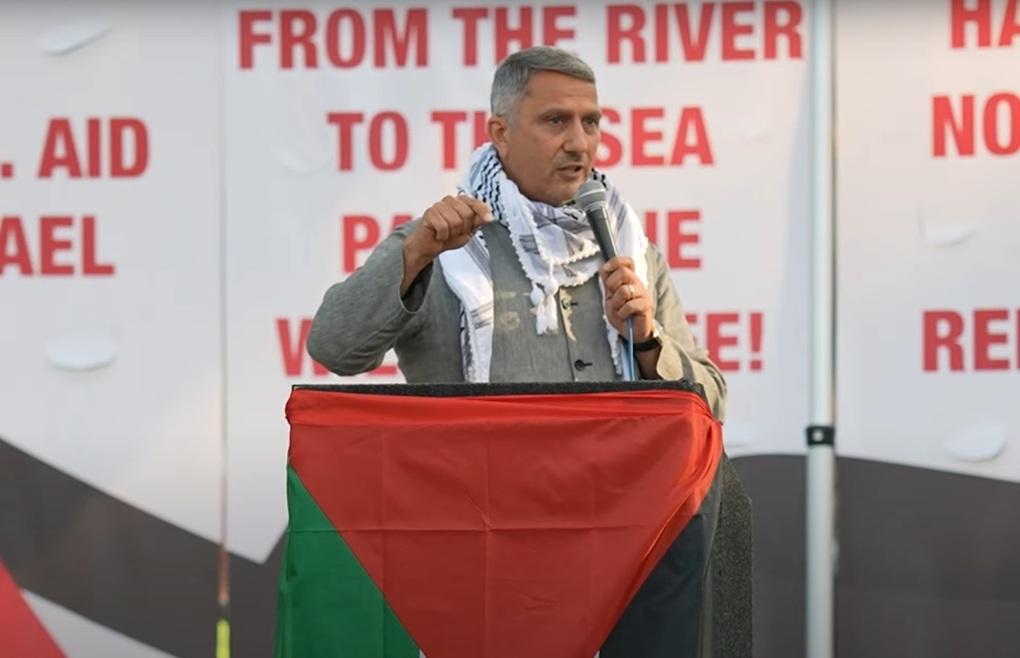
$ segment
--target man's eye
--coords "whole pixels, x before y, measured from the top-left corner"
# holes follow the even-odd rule
[[[563,120],[562,117],[556,116],[552,116],[554,117],[549,117],[548,122],[555,125],[561,124]]]

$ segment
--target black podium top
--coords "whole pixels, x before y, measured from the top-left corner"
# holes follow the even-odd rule
[[[694,393],[707,403],[707,399],[702,385],[685,380],[674,381],[640,380],[641,381],[518,383],[469,383],[365,384],[296,384],[291,390],[311,390],[331,392],[428,397],[465,397],[507,395],[542,395],[645,391],[652,390],[670,390]]]

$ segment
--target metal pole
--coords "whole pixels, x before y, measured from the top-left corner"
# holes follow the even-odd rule
[[[811,267],[811,371],[810,425],[807,429],[806,519],[806,658],[831,658],[834,654],[835,488],[834,373],[834,230],[833,37],[833,0],[813,0],[811,6],[810,64],[812,94]]]

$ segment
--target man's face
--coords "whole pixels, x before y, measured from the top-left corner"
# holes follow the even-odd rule
[[[590,176],[600,138],[599,124],[601,117],[595,85],[560,73],[541,71],[533,74],[528,83],[517,113],[515,126],[511,127],[505,118],[495,117],[489,121],[489,135],[501,159],[506,173],[527,198],[559,206],[573,199],[578,189]]]

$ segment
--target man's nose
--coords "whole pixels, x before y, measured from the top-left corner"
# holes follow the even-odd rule
[[[585,153],[587,144],[586,135],[582,120],[573,121],[564,141],[563,148],[567,153]]]

